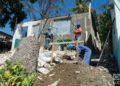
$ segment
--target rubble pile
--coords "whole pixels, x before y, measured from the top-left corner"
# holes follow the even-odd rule
[[[20,43],[20,44],[15,53],[11,59],[13,62],[19,62],[23,64],[26,68],[27,70],[33,72],[31,71],[36,71],[37,64],[37,60],[39,52],[40,44],[38,40],[39,39],[37,39],[33,37],[26,37],[28,38],[23,38]]]
[[[15,50],[10,51],[5,53],[0,54],[0,66],[4,64],[6,61],[6,60],[10,60],[10,59],[13,55],[15,52]]]
[[[64,59],[67,59],[74,60],[76,53],[74,52],[70,52],[68,53],[67,51],[67,53],[63,51],[54,51],[54,52],[46,50],[43,50],[43,47],[41,47],[39,52],[38,63],[37,69],[40,73],[44,74],[48,74],[52,69],[53,71],[53,67],[54,68],[56,64],[60,63],[64,63],[67,61]],[[68,58],[65,58],[66,56]]]
[[[102,67],[94,67],[87,65],[81,64],[81,62],[77,64],[62,64],[55,66],[54,70],[52,70],[49,74],[45,75],[40,75],[38,78],[37,83],[36,81],[36,86],[114,86],[114,82],[111,75],[110,74],[107,69],[106,69]]]
[[[39,73],[38,78],[36,82],[36,86],[114,86],[114,82],[112,77],[108,70],[106,68],[99,66],[100,67],[95,67],[83,64],[82,61],[78,60],[76,62],[76,52],[72,51],[52,51],[44,50],[42,46],[40,49],[40,45],[39,40],[33,37],[29,37],[27,38],[23,38],[18,48],[14,51],[8,52],[4,54],[0,54],[0,66],[5,63],[6,60],[10,60],[14,63],[15,62],[20,62],[26,67],[28,71],[32,72],[37,70]]]

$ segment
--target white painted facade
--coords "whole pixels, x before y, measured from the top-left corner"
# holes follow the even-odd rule
[[[120,71],[120,0],[111,0],[114,5],[114,10],[111,11],[112,15],[112,20],[116,19],[115,20],[113,26],[112,32],[113,46],[113,52],[118,64],[119,69]]]
[[[14,49],[15,41],[17,39],[21,39],[22,38],[21,33],[21,28],[23,27],[27,27],[28,28],[27,33],[27,37],[32,36],[33,36],[33,32],[35,28],[32,27],[41,23],[40,19],[39,21],[32,21],[21,24],[18,24],[14,35],[13,37],[12,44],[12,49]]]

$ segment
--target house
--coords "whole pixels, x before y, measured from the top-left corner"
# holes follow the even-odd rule
[[[4,51],[5,50],[10,50],[12,42],[12,36],[1,31],[0,32],[0,52]]]
[[[25,37],[33,36],[33,35],[38,38],[41,33],[42,32],[46,31],[47,28],[51,27],[52,29],[52,31],[54,35],[55,39],[54,41],[63,40],[67,39],[72,40],[73,40],[74,35],[73,30],[77,24],[80,24],[84,30],[84,34],[83,32],[81,39],[82,40],[86,42],[90,40],[91,42],[94,46],[95,47],[99,49],[101,48],[100,43],[98,41],[96,35],[95,37],[95,33],[93,29],[92,23],[92,19],[90,17],[89,12],[85,13],[77,14],[73,14],[66,16],[56,17],[42,20],[26,22],[24,23],[18,24],[14,35],[13,37],[12,44],[12,49],[17,48],[19,44],[21,39]],[[93,48],[92,46],[91,48]]]
[[[113,52],[118,64],[119,69],[120,71],[120,0],[111,0],[114,6],[114,8],[111,12],[112,16],[112,20],[114,20],[114,22],[112,32],[113,46]]]

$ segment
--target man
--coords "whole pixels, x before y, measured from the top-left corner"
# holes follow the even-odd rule
[[[44,48],[46,49],[50,49],[52,47],[49,45],[52,41],[53,43],[53,33],[51,32],[51,28],[48,28],[48,31],[42,34],[46,35],[45,36],[45,43]]]
[[[74,36],[75,40],[80,41],[81,32],[83,31],[80,25],[78,24],[75,29],[74,32]]]
[[[88,64],[89,66],[90,62],[91,54],[91,49],[89,47],[82,45],[78,45],[77,50],[79,54],[83,51],[84,51],[84,55],[83,62],[84,64]],[[68,44],[67,47],[67,49],[71,50],[75,50],[76,48],[75,44]]]

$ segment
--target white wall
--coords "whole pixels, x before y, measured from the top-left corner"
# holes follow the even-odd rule
[[[14,49],[15,41],[17,39],[21,39],[21,28],[24,27],[28,27],[27,37],[34,35],[33,34],[33,26],[41,23],[40,19],[39,21],[32,21],[21,24],[18,24],[15,32],[13,36],[12,44],[12,48],[10,49]]]
[[[115,16],[115,20],[112,32],[113,44],[113,49],[114,55],[116,58],[118,65],[120,71],[120,0],[112,0],[114,4],[114,10],[112,12],[112,17],[113,19]]]

